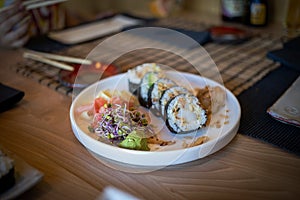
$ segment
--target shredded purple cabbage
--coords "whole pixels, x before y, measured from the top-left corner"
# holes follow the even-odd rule
[[[126,104],[122,105],[114,104],[109,104],[105,110],[105,112],[100,114],[96,114],[94,118],[94,122],[92,128],[93,132],[97,134],[98,136],[114,140],[124,140],[128,134],[135,130],[144,134],[144,137],[147,137],[153,135],[153,131],[151,126],[148,123],[147,119],[145,118],[145,114],[142,114],[140,111],[133,109],[128,110],[126,107]]]

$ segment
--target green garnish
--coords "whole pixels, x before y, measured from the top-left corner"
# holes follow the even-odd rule
[[[148,147],[147,138],[144,138],[140,136],[144,134],[139,134],[135,131],[134,131],[129,134],[128,135],[125,140],[122,141],[119,145],[120,147],[129,149],[138,150],[148,151],[151,149]]]

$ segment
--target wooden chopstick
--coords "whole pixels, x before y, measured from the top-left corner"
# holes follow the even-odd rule
[[[14,7],[12,6],[14,5],[11,5],[7,6],[0,8],[0,13],[1,13]]]
[[[26,10],[30,10],[41,7],[46,6],[52,5],[57,3],[61,3],[66,1],[68,0],[53,0],[43,1],[39,1],[31,0],[33,1],[24,2],[24,4],[26,8]]]
[[[48,1],[40,0],[26,0],[28,1],[23,1],[22,4],[25,8],[26,10],[30,10],[44,6],[52,5],[57,3],[61,3],[66,1],[68,0],[46,0]],[[1,13],[12,8],[14,5],[14,3],[11,3],[13,4],[0,8],[0,13]]]
[[[31,4],[37,3],[42,1],[44,0],[26,0],[22,2],[23,7],[24,6],[27,6]]]
[[[65,56],[54,54],[40,52],[32,51],[28,51],[25,53],[29,54],[36,55],[47,58],[54,60],[66,62],[75,63],[85,65],[90,65],[94,62],[93,61],[80,58],[71,57],[69,56]]]
[[[72,66],[62,63],[48,59],[38,55],[32,54],[25,52],[23,55],[24,58],[26,58],[41,62],[58,68],[61,69],[69,71],[74,71],[74,68]]]
[[[14,25],[14,28],[16,28],[20,27],[24,24],[29,22],[30,20],[30,16],[27,16],[25,17],[20,21],[16,23],[18,24]]]

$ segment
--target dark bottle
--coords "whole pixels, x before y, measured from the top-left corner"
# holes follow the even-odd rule
[[[224,21],[233,22],[242,22],[243,20],[245,8],[245,0],[221,0],[222,18]]]
[[[266,26],[268,21],[268,4],[267,0],[248,0],[246,3],[245,8],[244,23],[248,25],[255,26]]]

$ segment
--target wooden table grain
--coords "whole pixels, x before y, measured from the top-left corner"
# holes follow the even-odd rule
[[[250,137],[239,134],[223,149],[203,159],[179,165],[171,166],[158,170],[146,173],[129,173],[110,168],[97,160],[81,145],[72,132],[69,117],[69,110],[72,99],[34,81],[15,73],[10,67],[22,59],[22,50],[1,50],[0,75],[0,81],[5,84],[24,91],[25,95],[24,99],[13,108],[0,114],[0,144],[10,151],[16,154],[32,166],[44,173],[44,177],[39,183],[18,198],[23,199],[97,199],[105,187],[112,186],[122,190],[142,199],[297,199],[300,195],[300,160],[297,156],[269,144]]]

